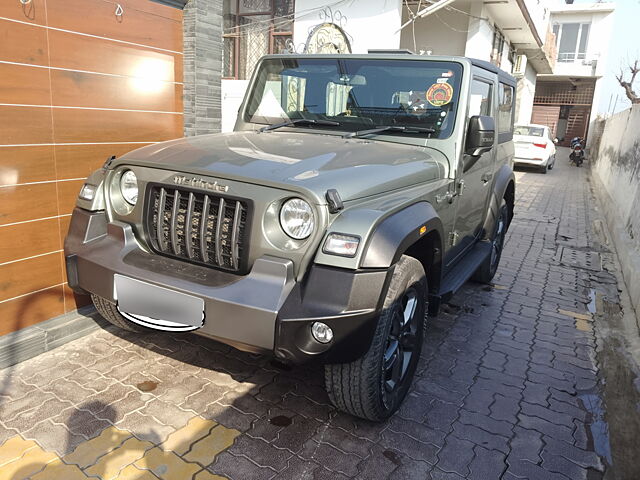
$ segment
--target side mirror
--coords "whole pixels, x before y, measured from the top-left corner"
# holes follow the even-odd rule
[[[478,157],[492,149],[495,141],[495,122],[493,118],[488,116],[472,116],[469,120],[467,135],[465,146],[465,153],[474,157]]]

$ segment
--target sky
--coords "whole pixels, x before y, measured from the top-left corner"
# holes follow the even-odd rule
[[[640,36],[638,32],[640,26],[638,22],[640,18],[640,0],[614,0],[616,7],[614,14],[614,23],[610,43],[605,76],[599,81],[603,82],[600,103],[597,107],[600,114],[612,113],[629,108],[631,104],[614,76],[619,73],[621,65],[626,67],[629,60],[640,59]],[[638,93],[640,89],[640,77],[635,81],[634,90]],[[594,3],[594,0],[576,0],[575,3]],[[630,75],[627,68],[626,77],[627,82]],[[616,97],[618,97],[617,106],[613,108],[616,103]]]

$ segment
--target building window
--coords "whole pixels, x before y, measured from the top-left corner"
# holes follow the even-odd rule
[[[223,8],[224,24],[223,40],[224,44],[223,71],[223,77],[230,79],[249,79],[259,59],[264,55],[272,53],[281,53],[286,50],[287,41],[292,39],[294,6],[294,0],[224,0]]]
[[[500,31],[497,27],[494,27],[494,33],[493,38],[492,49],[490,59],[491,63],[499,67],[500,67],[504,49],[505,39],[504,35]]]
[[[585,59],[590,29],[590,23],[566,23],[562,24],[554,24],[553,31],[556,36],[556,44],[558,48],[558,61],[569,63]]]

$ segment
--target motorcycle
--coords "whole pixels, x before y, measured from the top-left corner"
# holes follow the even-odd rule
[[[579,137],[576,137],[571,140],[570,144],[571,152],[569,156],[570,163],[576,165],[576,167],[580,167],[583,164],[585,155],[584,150],[583,139]]]

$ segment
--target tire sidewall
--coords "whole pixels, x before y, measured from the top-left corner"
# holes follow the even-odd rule
[[[375,368],[377,373],[376,404],[380,413],[379,417],[382,419],[387,418],[393,414],[401,404],[409,389],[420,357],[426,323],[425,319],[426,305],[426,279],[423,269],[417,260],[407,261],[403,256],[401,260],[394,268],[394,272],[384,302],[383,311],[379,319],[377,333],[382,336],[382,341],[376,345],[375,351],[369,351],[375,355]],[[387,339],[392,328],[393,308],[402,308],[398,306],[404,294],[410,287],[415,287],[418,297],[418,301],[415,314],[419,320],[416,336],[416,344],[412,359],[407,371],[405,379],[398,392],[392,405],[387,406],[383,400],[384,379],[383,374],[383,359]],[[420,268],[410,268],[415,266],[414,261]]]

